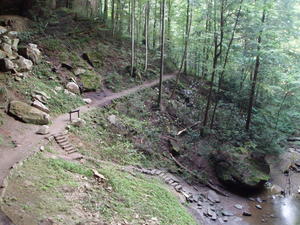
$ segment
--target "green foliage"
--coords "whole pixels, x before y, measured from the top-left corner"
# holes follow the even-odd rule
[[[57,74],[52,73],[49,65],[45,64],[40,64],[34,68],[35,76],[28,77],[21,82],[14,83],[15,88],[29,100],[30,102],[32,94],[36,91],[43,91],[51,98],[47,101],[47,105],[50,109],[51,113],[55,115],[68,112],[73,109],[79,106],[84,104],[82,98],[79,96],[74,96],[64,93],[63,87],[61,91],[54,91],[55,87],[61,87],[61,84],[55,79]]]
[[[65,170],[70,172],[75,173],[89,177],[93,177],[93,173],[91,169],[88,169],[84,166],[78,163],[75,163],[60,159],[49,159],[48,161],[50,166],[55,170],[58,172],[61,172],[61,170]]]

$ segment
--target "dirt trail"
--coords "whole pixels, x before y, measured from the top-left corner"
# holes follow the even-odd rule
[[[39,150],[39,147],[46,143],[44,136],[38,135],[35,133],[38,129],[39,126],[35,125],[31,125],[22,123],[9,117],[7,117],[4,125],[0,129],[0,133],[4,133],[6,136],[10,136],[13,141],[18,145],[14,148],[12,147],[10,148],[0,149],[0,201],[4,193],[6,178],[9,174],[11,169],[18,163],[22,161],[27,158],[35,152]],[[112,100],[124,97],[137,92],[144,89],[155,86],[160,82],[157,78],[156,80],[147,82],[141,85],[122,91],[118,93],[111,93],[106,96],[100,97],[96,97],[91,96],[93,103],[79,107],[80,113],[84,113],[96,108],[104,106],[110,103]],[[64,114],[54,118],[50,127],[50,134],[58,133],[64,130],[69,121],[69,114]],[[0,209],[0,225],[6,225],[13,224],[11,221]],[[169,75],[164,75],[163,80],[164,81],[175,78],[175,74],[167,74]]]
[[[17,147],[13,148],[14,147],[0,150],[0,198],[1,200],[2,193],[5,186],[5,179],[9,174],[11,168],[19,162],[25,159],[38,150],[40,146],[46,143],[46,141],[43,136],[35,134],[39,126],[25,124],[15,120],[7,116],[7,120],[4,125],[0,130],[0,133],[3,132],[11,137],[18,145]],[[109,104],[112,100],[120,98],[137,92],[144,89],[155,86],[160,82],[157,78],[156,80],[147,82],[141,85],[122,91],[118,93],[112,93],[105,97],[101,98],[93,98],[93,103],[79,107],[80,113],[84,113],[96,108]],[[64,130],[69,121],[69,114],[67,113],[59,116],[52,120],[52,124],[50,126],[50,134],[58,133]],[[173,74],[168,74],[163,76],[163,81],[169,80],[174,78],[176,76]]]

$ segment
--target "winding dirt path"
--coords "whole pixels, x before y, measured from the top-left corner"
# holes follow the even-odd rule
[[[46,143],[45,136],[39,135],[35,133],[40,127],[36,125],[31,125],[22,123],[12,118],[7,117],[4,125],[0,129],[0,133],[4,133],[8,136],[10,136],[13,141],[17,143],[17,147],[9,147],[4,149],[0,149],[0,200],[3,194],[3,191],[6,185],[6,178],[9,174],[11,169],[18,163],[31,156],[35,152],[39,150],[39,147]],[[154,80],[146,82],[141,85],[116,93],[111,93],[106,96],[98,97],[100,96],[94,95],[88,96],[92,98],[92,104],[86,105],[79,107],[80,113],[85,113],[89,111],[98,107],[102,107],[108,104],[113,100],[127,96],[147,88],[153,87],[159,83],[159,79]],[[63,114],[53,119],[50,128],[50,134],[58,133],[63,131],[69,122],[69,113]],[[175,78],[175,74],[168,74],[163,76],[163,81],[169,80]],[[0,209],[0,225],[4,224],[5,219],[5,215],[2,215]]]

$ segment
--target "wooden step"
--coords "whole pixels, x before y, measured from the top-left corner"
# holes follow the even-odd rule
[[[62,146],[63,149],[68,149],[66,148],[74,147],[70,144]]]

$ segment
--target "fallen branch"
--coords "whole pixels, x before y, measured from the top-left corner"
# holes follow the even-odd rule
[[[183,169],[194,176],[194,177],[199,178],[199,176],[192,171],[190,170],[179,162],[171,153],[170,155],[171,159],[175,162],[177,166],[178,166],[182,169]],[[219,194],[226,197],[229,197],[229,195],[228,195],[217,187],[212,184],[210,183],[212,182],[208,182],[204,184],[209,188],[213,190]]]
[[[187,131],[187,130],[192,128],[196,126],[201,123],[201,121],[197,121],[197,122],[186,128],[185,128],[177,133],[177,137],[178,136]]]

